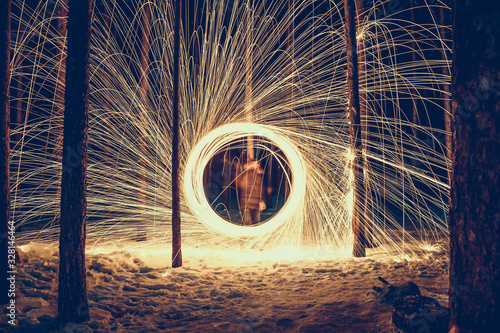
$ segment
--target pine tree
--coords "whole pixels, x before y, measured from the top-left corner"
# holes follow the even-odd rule
[[[174,40],[174,53],[173,76],[173,113],[172,130],[173,134],[172,143],[172,267],[182,267],[181,237],[181,225],[180,202],[179,158],[179,134],[180,130],[179,113],[179,85],[180,29],[180,0],[175,0],[175,9]]]
[[[351,147],[352,155],[353,191],[352,226],[354,237],[353,255],[356,257],[363,257],[367,254],[365,250],[366,242],[364,220],[364,196],[365,189],[363,179],[363,166],[364,160],[362,152],[361,122],[360,111],[358,66],[356,32],[356,13],[355,0],[344,0],[345,11],[347,60],[348,70],[347,76],[348,86],[348,108],[350,124]]]
[[[87,295],[85,256],[86,222],[86,180],[87,158],[88,118],[89,94],[89,70],[92,0],[69,0],[66,76],[63,150],[63,170],[61,186],[60,241],[59,248],[60,257],[59,270],[58,311],[59,319],[65,321],[81,322],[89,319]],[[79,163],[75,164],[75,157]]]
[[[10,213],[10,133],[9,129],[10,123],[10,95],[9,91],[10,87],[10,30],[11,0],[0,0],[0,23],[1,27],[0,40],[1,49],[0,54],[0,79],[1,83],[0,100],[1,115],[0,116],[0,211],[0,304],[6,304],[9,300],[8,293],[9,287],[8,274],[7,272],[11,270],[8,265],[8,249]]]
[[[500,120],[500,56],[498,44],[500,37],[500,5],[487,0],[455,0],[453,69],[452,76],[453,144],[449,226],[450,230],[450,284],[451,329],[455,332],[497,332],[500,322],[500,144],[499,128]]]

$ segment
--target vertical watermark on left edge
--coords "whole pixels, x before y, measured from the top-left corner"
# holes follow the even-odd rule
[[[12,325],[16,325],[16,305],[15,301],[16,285],[16,276],[17,272],[16,268],[15,231],[15,226],[13,221],[9,221],[8,223],[7,242],[8,240],[7,265],[7,279],[9,282],[8,295],[9,301],[7,305],[7,322]]]

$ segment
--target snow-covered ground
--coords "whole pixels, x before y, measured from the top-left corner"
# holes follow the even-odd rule
[[[392,332],[391,322],[392,306],[380,302],[372,287],[382,285],[377,279],[380,275],[393,284],[412,281],[418,285],[423,295],[436,298],[442,305],[447,306],[448,270],[448,257],[441,246],[417,259],[406,260],[369,249],[367,258],[336,257],[316,250],[302,251],[292,248],[282,248],[271,253],[258,251],[183,249],[183,267],[174,269],[170,268],[171,254],[166,250],[158,249],[125,251],[126,245],[119,249],[100,249],[87,253],[87,269],[88,295],[91,319],[88,323],[58,325],[54,319],[57,312],[58,251],[56,247],[24,246],[17,277],[17,327],[1,324],[0,329],[15,332],[277,332]],[[7,316],[3,314],[1,320],[4,324]]]

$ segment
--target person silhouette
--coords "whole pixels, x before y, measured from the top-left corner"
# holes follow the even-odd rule
[[[260,212],[266,208],[266,205],[264,201],[263,184],[263,177],[264,171],[257,160],[250,160],[242,166],[238,162],[237,167],[236,185],[238,190],[239,206],[240,212],[242,217],[243,225],[253,225],[260,222]]]

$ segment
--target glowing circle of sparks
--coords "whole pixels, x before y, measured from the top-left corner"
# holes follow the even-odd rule
[[[211,228],[230,236],[238,237],[263,235],[273,231],[291,219],[296,212],[303,209],[304,196],[306,185],[306,173],[304,161],[298,149],[275,127],[251,123],[234,123],[219,127],[202,138],[192,151],[187,162],[184,175],[184,188],[187,201],[192,211],[197,217],[201,221]],[[268,140],[281,149],[289,164],[291,179],[288,179],[291,183],[289,195],[283,207],[270,219],[260,224],[249,226],[240,226],[227,221],[216,213],[206,198],[203,181],[203,171],[213,156],[230,143],[250,136],[258,136]]]

